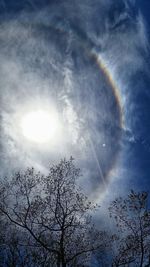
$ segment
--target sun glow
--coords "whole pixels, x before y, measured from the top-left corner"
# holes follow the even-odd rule
[[[41,110],[36,110],[38,111],[34,111],[30,112],[23,116],[22,120],[21,121],[21,126],[24,137],[25,137],[31,141],[38,143],[45,143],[53,139],[56,137],[59,126],[58,118],[57,114],[56,114],[52,112],[48,112]]]

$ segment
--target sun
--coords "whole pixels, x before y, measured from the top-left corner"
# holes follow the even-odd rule
[[[24,115],[21,121],[21,126],[23,135],[29,140],[33,142],[40,143],[45,143],[55,138],[57,134],[57,132],[59,125],[57,114],[56,114],[52,112],[51,113],[46,111],[41,110],[37,110],[35,111],[31,111]]]

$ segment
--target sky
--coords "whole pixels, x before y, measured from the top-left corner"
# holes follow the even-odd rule
[[[0,106],[1,122],[0,159],[1,179],[11,176],[17,170],[32,166],[43,173],[47,173],[49,164],[56,163],[62,158],[73,156],[77,165],[82,169],[82,175],[80,183],[87,194],[97,201],[108,201],[121,194],[126,194],[130,189],[139,190],[149,190],[150,184],[150,122],[149,118],[150,106],[150,87],[149,61],[150,51],[149,47],[150,27],[150,21],[149,14],[150,4],[149,0],[32,0],[0,0],[0,22]],[[45,142],[35,142],[24,134],[22,124],[26,117],[40,112],[44,112],[53,118],[50,122],[52,129],[56,128],[55,134]]]

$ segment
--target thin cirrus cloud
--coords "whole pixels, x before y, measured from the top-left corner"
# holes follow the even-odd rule
[[[127,156],[122,144],[124,133],[128,127],[132,133],[131,114],[127,110],[128,105],[137,105],[136,101],[131,103],[131,97],[133,90],[130,86],[132,78],[139,71],[145,69],[144,53],[147,53],[148,45],[146,30],[142,15],[134,10],[134,1],[121,1],[116,6],[115,1],[91,1],[77,1],[73,4],[69,1],[62,1],[56,5],[53,1],[49,6],[39,11],[40,1],[36,3],[33,1],[31,11],[22,12],[10,18],[9,11],[6,5],[7,13],[0,29],[0,39],[1,75],[0,79],[1,89],[1,111],[2,127],[1,142],[2,176],[17,169],[32,165],[45,172],[49,162],[55,162],[62,157],[73,155],[83,170],[82,185],[95,196],[98,196],[101,191],[111,181],[112,170],[125,168],[123,161]],[[62,138],[55,143],[47,146],[35,145],[27,142],[22,135],[19,125],[22,116],[29,110],[43,108],[49,109],[50,106],[58,111],[63,127]],[[101,65],[105,66],[106,73],[98,67],[101,59]],[[116,85],[115,92],[110,80],[115,80]],[[118,100],[115,94],[121,95]],[[123,118],[124,125],[120,124]]]

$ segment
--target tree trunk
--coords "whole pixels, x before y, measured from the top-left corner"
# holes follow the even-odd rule
[[[64,257],[64,251],[61,256],[61,263],[62,267],[66,267],[66,263]]]
[[[61,265],[62,267],[66,267],[65,255],[64,248],[64,223],[63,221],[62,233],[61,234],[60,245],[60,249],[61,261]]]
[[[141,217],[140,220],[140,233],[141,231],[140,236],[140,240],[141,254],[140,266],[138,267],[143,267],[144,256],[144,252],[143,239],[143,235],[142,226]]]
[[[57,267],[61,267],[60,256],[58,254],[57,263]]]
[[[140,267],[143,267],[143,264],[144,254],[142,249],[141,261],[140,262]]]

